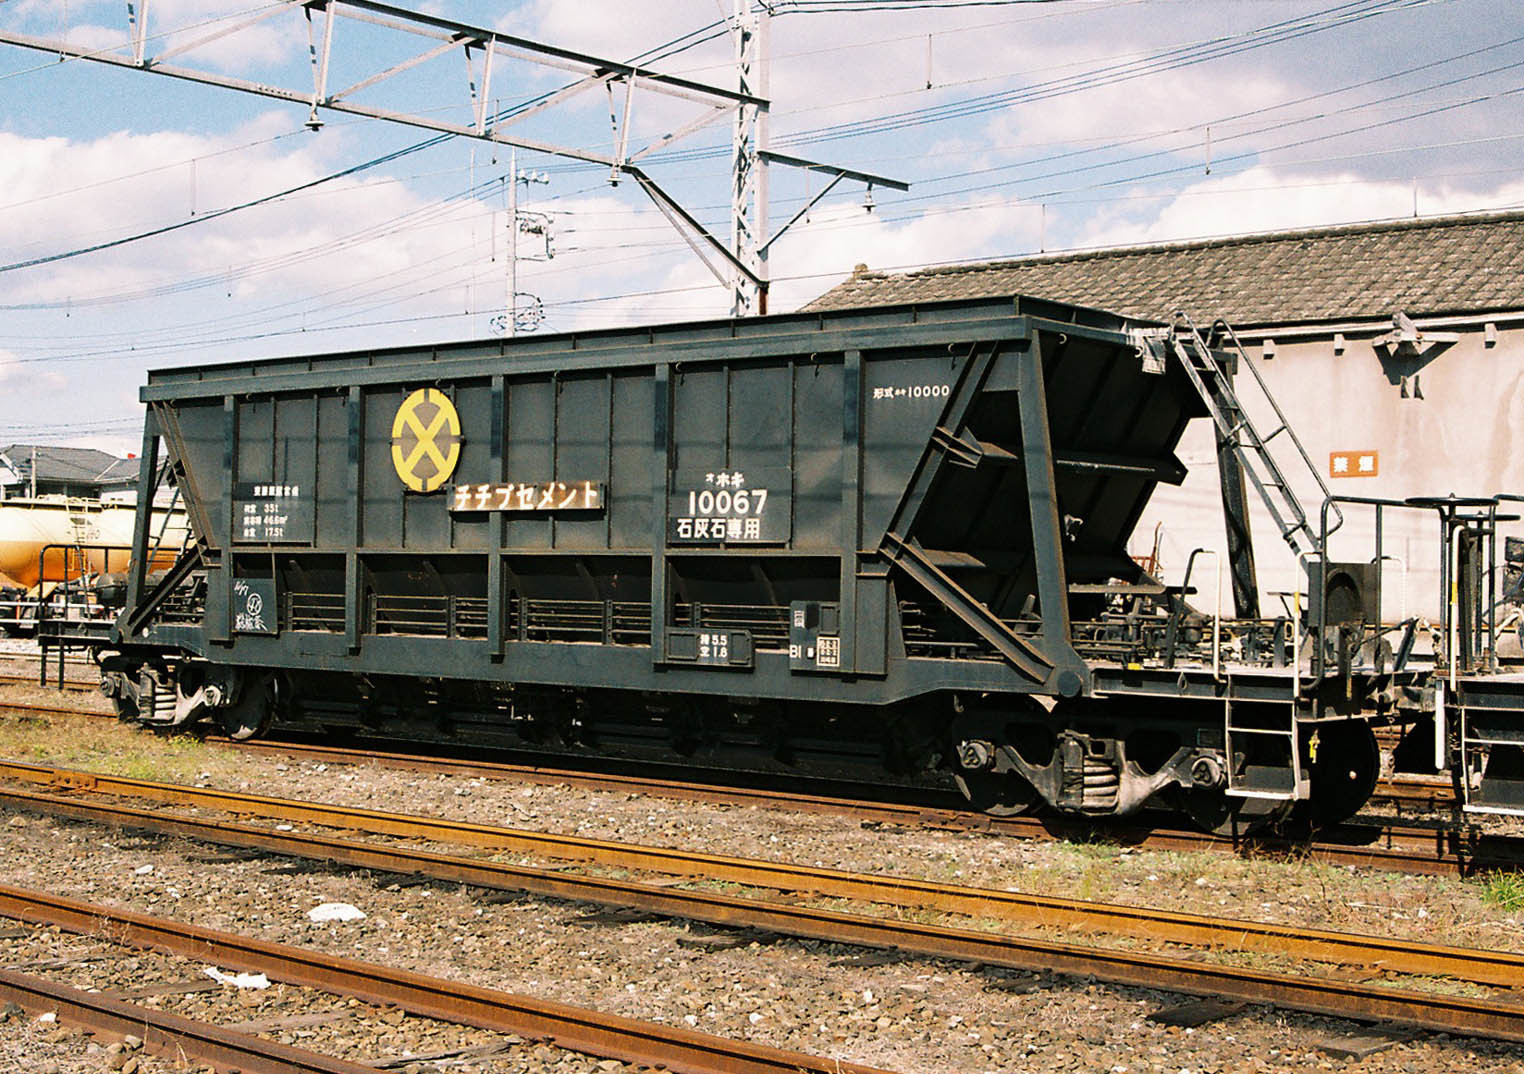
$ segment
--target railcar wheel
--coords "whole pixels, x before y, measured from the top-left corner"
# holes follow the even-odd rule
[[[1309,751],[1308,772],[1311,795],[1301,811],[1313,827],[1325,827],[1339,824],[1356,814],[1371,796],[1380,775],[1381,757],[1379,746],[1369,725],[1361,721],[1348,721],[1320,725],[1317,729],[1316,749]]]
[[[1271,799],[1255,799],[1230,797],[1220,788],[1204,788],[1182,791],[1178,800],[1179,807],[1202,831],[1223,836],[1242,836],[1266,829],[1285,819],[1291,813],[1291,804]]]
[[[137,721],[140,711],[135,698],[119,695],[112,698],[117,720],[126,723],[132,723]]]
[[[958,715],[950,729],[951,746],[949,753],[954,781],[972,809],[994,816],[1017,816],[1031,811],[1041,804],[1041,797],[1036,787],[1022,775],[1009,756],[1015,748],[1011,734],[1012,722],[1007,714],[984,711],[976,711]]]
[[[238,741],[248,740],[262,735],[268,727],[273,713],[270,679],[260,676],[244,682],[238,701],[218,710],[218,719],[223,731],[228,737]]]
[[[972,809],[994,816],[1016,816],[1032,811],[1041,803],[1036,788],[1016,771],[972,771],[964,770],[955,774],[955,782]]]
[[[98,687],[102,695],[111,700],[118,720],[125,723],[135,722],[139,718],[140,710],[135,684],[122,670],[109,670],[102,668]]]

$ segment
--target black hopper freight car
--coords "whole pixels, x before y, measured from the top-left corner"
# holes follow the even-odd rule
[[[950,772],[974,803],[999,813],[1039,804],[1088,815],[1123,814],[1154,800],[1186,809],[1209,825],[1308,803],[1330,816],[1350,813],[1368,794],[1379,767],[1370,722],[1416,722],[1431,702],[1419,670],[1393,669],[1378,627],[1356,601],[1299,621],[1195,612],[1188,587],[1161,585],[1128,556],[1127,542],[1156,484],[1184,479],[1174,452],[1187,421],[1211,415],[1223,431],[1228,514],[1242,516],[1245,472],[1273,504],[1284,482],[1234,401],[1228,360],[1194,332],[1021,297],[281,359],[150,374],[142,472],[146,487],[160,471],[161,443],[190,518],[193,538],[173,570],[153,584],[139,569],[105,653],[106,687],[123,711],[160,726],[211,717],[236,736],[258,734],[274,719],[476,719],[529,742],[598,749],[638,741],[687,754],[729,757],[744,749],[771,764],[808,765],[855,754],[902,774]],[[1282,537],[1309,537],[1313,526],[1282,502]],[[153,541],[148,514],[139,512],[137,564]]]

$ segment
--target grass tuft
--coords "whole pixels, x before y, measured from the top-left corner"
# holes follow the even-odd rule
[[[1488,874],[1482,881],[1482,897],[1484,901],[1507,912],[1524,911],[1524,872],[1513,871]]]

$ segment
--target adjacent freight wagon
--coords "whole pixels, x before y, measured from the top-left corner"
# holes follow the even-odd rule
[[[1243,474],[1269,457],[1258,438],[1237,429],[1229,362],[1197,335],[1059,303],[1007,298],[336,354],[154,372],[149,379],[135,563],[148,563],[152,536],[147,509],[164,450],[193,532],[177,566],[155,585],[138,569],[105,657],[105,686],[125,712],[159,725],[213,716],[235,735],[259,734],[272,719],[481,721],[526,741],[579,749],[644,747],[805,767],[869,760],[899,774],[949,772],[980,807],[1007,813],[1038,803],[1097,816],[1164,799],[1212,824],[1305,801],[1344,815],[1368,794],[1378,763],[1370,722],[1422,722],[1434,706],[1421,670],[1394,663],[1366,601],[1329,601],[1305,623],[1285,615],[1224,620],[1192,610],[1189,587],[1163,587],[1127,555],[1128,539],[1156,484],[1184,478],[1174,451],[1188,420],[1212,415],[1230,447],[1229,516],[1243,513]]]

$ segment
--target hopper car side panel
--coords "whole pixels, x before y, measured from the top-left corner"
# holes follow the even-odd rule
[[[197,520],[207,584],[199,617],[155,621],[143,636],[228,664],[881,704],[950,688],[1076,695],[1089,687],[1089,669],[1068,644],[1066,585],[1127,573],[1126,539],[1154,484],[1182,472],[1172,453],[1186,420],[1200,409],[1179,375],[1147,371],[1125,321],[1066,307],[971,303],[923,319],[916,311],[775,319],[771,331],[748,338],[731,325],[542,340],[483,353],[480,345],[154,374],[145,393]],[[461,427],[451,481],[424,495],[404,488],[392,453],[398,410],[413,391],[432,384],[452,401]],[[452,511],[454,483],[593,482],[604,498],[595,510]],[[800,608],[827,615],[827,656],[808,665],[789,653],[791,622]],[[273,633],[240,630],[234,588],[252,580],[278,599]],[[694,653],[722,635],[738,652],[723,663]],[[266,506],[283,524],[239,528]]]

